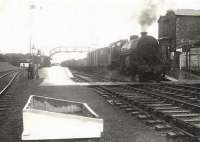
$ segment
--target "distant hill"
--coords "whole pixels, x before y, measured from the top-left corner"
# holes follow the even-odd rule
[[[14,66],[7,62],[0,62],[0,72],[2,72],[12,70],[19,69],[19,67]]]

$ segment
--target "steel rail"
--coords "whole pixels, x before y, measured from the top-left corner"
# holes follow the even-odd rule
[[[169,97],[173,98],[174,100],[177,99],[179,100],[180,99],[183,101],[188,102],[186,103],[191,104],[195,106],[199,106],[200,104],[200,103],[196,103],[195,100],[191,100],[192,97],[199,97],[194,99],[199,99],[200,101],[200,96],[197,94],[193,92],[186,91],[184,92],[185,91],[181,91],[177,90],[179,91],[179,95],[178,95],[175,93],[173,91],[178,91],[174,88],[169,88],[167,89],[171,89],[173,90],[169,90],[173,92],[162,92],[165,90],[159,89],[159,90],[152,87],[145,86],[143,89],[148,91],[152,91],[152,92],[161,94],[166,96]],[[187,94],[188,95],[191,97],[184,97],[185,95],[186,92]]]
[[[11,71],[10,71],[6,73],[1,76],[0,75],[0,79],[3,78],[8,75],[16,71],[13,70]]]
[[[181,130],[186,134],[192,138],[194,139],[198,139],[199,138],[199,128],[189,123],[185,122],[182,120],[176,118],[170,115],[171,114],[164,113],[160,111],[151,111],[154,109],[149,106],[145,106],[148,104],[143,104],[143,102],[140,102],[140,99],[131,99],[131,100],[125,96],[115,91],[111,90],[107,87],[103,86],[97,86],[100,88],[110,93],[116,97],[116,96],[122,98],[124,99],[122,100],[128,100],[130,101],[127,101],[133,105],[138,107],[144,111],[149,113],[150,111],[150,114],[156,116],[154,117],[161,118],[163,120],[164,120],[170,124],[171,124]],[[138,91],[143,94],[147,92],[139,89],[136,89],[136,91]],[[149,96],[149,94],[144,94],[147,96]],[[156,103],[157,103],[157,101],[153,102]],[[174,105],[173,102],[172,105]],[[149,100],[151,99],[150,97]],[[197,137],[198,134],[198,138]]]
[[[86,76],[93,80],[94,81],[101,82],[104,81],[102,82],[107,82],[112,81],[96,74],[90,74],[79,72],[75,71],[77,72],[72,73],[77,77],[80,77],[81,79],[81,76]],[[82,79],[85,81],[87,80]],[[91,81],[91,80],[90,79],[90,81]]]
[[[16,71],[18,72],[12,72],[14,73],[13,77],[9,80],[8,84],[0,91],[0,95],[2,95],[11,85],[14,80],[20,72],[21,71]]]
[[[199,93],[200,89],[200,88],[196,87],[183,85],[179,84],[161,84],[162,87],[165,87],[177,89],[177,92],[178,91],[185,91],[186,93],[186,91],[190,93],[196,93],[200,95],[200,91]],[[181,90],[183,89],[188,89],[186,90]],[[180,88],[178,89],[176,88]]]
[[[160,116],[166,117],[170,120],[166,122],[173,123],[175,125],[183,126],[183,127],[180,128],[190,132],[191,134],[198,135],[199,138],[200,136],[200,127],[197,127],[191,124],[180,119],[174,117],[169,114],[161,112],[162,111],[157,111],[154,113],[158,113],[162,114]],[[191,104],[174,98],[165,96],[155,93],[151,91],[146,91],[142,89],[137,89],[135,90],[139,91],[149,94],[162,98],[169,100],[174,107],[176,105],[172,102],[176,102],[177,103],[179,107],[183,104],[185,105],[184,106],[188,106],[194,108],[198,110],[200,109],[200,106]],[[194,110],[193,108],[192,110]]]

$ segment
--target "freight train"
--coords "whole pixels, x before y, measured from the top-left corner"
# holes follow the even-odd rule
[[[165,72],[168,68],[166,64],[162,62],[162,54],[159,45],[158,41],[152,36],[148,36],[146,32],[141,32],[141,37],[135,36],[131,36],[129,40],[121,40],[113,43],[108,47],[103,48],[93,51],[89,53],[87,58],[88,62],[87,62],[89,67],[94,68],[108,68],[118,70],[123,74],[131,76],[134,80],[145,81],[156,80],[160,80],[164,77]]]
[[[157,40],[152,36],[148,36],[146,32],[141,32],[141,37],[135,36],[131,36],[129,40],[120,40],[109,45],[108,47],[97,49],[93,51],[88,53],[86,60],[86,64],[83,66],[87,66],[88,71],[89,70],[106,69],[114,70],[118,70],[121,74],[129,76],[134,80],[143,81],[141,82],[148,81],[152,81],[150,80],[158,81],[162,79],[164,75],[167,68],[167,65],[164,64],[162,60],[162,56],[159,44]]]

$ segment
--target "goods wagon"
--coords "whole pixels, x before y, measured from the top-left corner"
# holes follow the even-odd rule
[[[87,61],[88,66],[93,67],[108,67],[111,63],[111,49],[108,47],[103,48],[97,49],[93,51],[88,53],[87,59],[88,63]]]
[[[110,43],[111,57],[111,64],[110,65],[111,69],[119,69],[120,67],[120,63],[121,49],[124,43],[125,45],[126,41],[127,40],[120,40],[115,42],[111,44]]]

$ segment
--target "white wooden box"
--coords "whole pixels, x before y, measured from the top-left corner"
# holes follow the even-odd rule
[[[31,95],[28,101],[23,109],[23,125],[22,140],[44,140],[65,139],[69,139],[96,138],[100,138],[103,131],[103,119],[99,118],[99,116],[85,103],[76,102],[57,99],[39,96]]]

